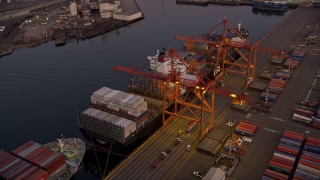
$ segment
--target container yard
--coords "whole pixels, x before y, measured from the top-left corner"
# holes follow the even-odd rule
[[[195,126],[190,133],[178,133],[185,128],[187,123],[182,119],[190,113],[184,108],[176,120],[171,120],[168,124],[160,129],[120,164],[105,178],[110,179],[128,178],[127,174],[132,178],[147,178],[172,179],[176,178],[187,179],[200,173],[206,174],[219,157],[219,152],[241,159],[232,170],[231,177],[242,179],[261,179],[264,175],[270,177],[293,177],[295,166],[293,162],[300,153],[300,149],[303,145],[304,139],[312,135],[320,138],[320,133],[312,127],[298,124],[291,120],[292,106],[307,96],[306,100],[319,101],[319,94],[304,88],[294,88],[297,83],[305,87],[306,79],[312,79],[314,72],[309,72],[310,66],[313,71],[318,71],[315,59],[318,55],[309,52],[314,52],[318,44],[303,48],[296,48],[276,64],[272,62],[272,55],[258,55],[259,60],[256,65],[257,74],[268,71],[273,76],[269,78],[256,78],[252,81],[260,82],[265,85],[260,92],[247,90],[246,94],[251,98],[255,98],[257,102],[262,101],[264,106],[270,108],[269,112],[253,110],[246,114],[233,111],[226,107],[230,106],[230,100],[223,99],[223,95],[217,94],[215,99],[219,105],[215,109],[216,116],[215,121],[215,126],[200,142],[206,141],[207,145],[200,146],[198,139],[202,131],[201,126]],[[286,18],[260,41],[263,47],[280,48],[286,48],[289,44],[297,39],[303,39],[306,34],[304,28],[308,24],[313,24],[319,17],[316,9],[309,9],[299,8]],[[239,90],[243,87],[243,78],[229,74],[223,80],[224,88]],[[206,139],[209,134],[220,130],[237,134],[220,141],[216,139]],[[286,59],[302,61],[294,68],[286,65]],[[298,17],[303,17],[309,17],[307,21],[301,21]],[[210,119],[208,113],[203,113],[204,119]],[[222,164],[216,166],[227,172]],[[230,117],[237,120],[230,121]],[[254,158],[255,163],[251,163]],[[167,112],[167,114],[175,114]],[[179,138],[177,141],[177,133]],[[139,167],[138,171],[135,167]]]

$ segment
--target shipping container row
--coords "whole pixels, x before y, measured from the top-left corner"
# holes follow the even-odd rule
[[[103,106],[105,108],[118,112],[120,111],[134,117],[138,117],[139,116],[147,111],[147,102],[140,96],[135,95],[128,93],[116,90],[111,89],[107,87],[103,87],[93,93],[91,97],[91,103],[97,105]]]
[[[266,178],[277,179],[290,179],[293,175],[295,172],[295,165],[300,154],[302,145],[304,142],[304,135],[300,133],[298,133],[291,131],[285,130],[282,135],[282,136],[270,161],[269,162],[268,166],[264,173],[264,175],[262,179]]]
[[[65,164],[66,164],[66,160],[65,156],[48,148],[48,147],[41,145],[33,141],[29,141],[12,151],[12,154],[34,165],[47,171],[49,175],[58,169]]]
[[[320,128],[320,108],[318,102],[305,101],[301,101],[293,110],[292,120],[301,122],[309,125],[314,127],[315,128]]]
[[[303,59],[306,53],[307,52],[296,50],[294,50],[290,55],[288,58],[286,58],[283,64],[284,69],[285,68],[292,69],[296,69],[299,65]]]
[[[129,92],[132,93],[138,94],[142,96],[145,96],[153,98],[160,100],[163,100],[163,96],[164,92],[163,87],[164,89],[164,81],[155,79],[153,78],[136,75],[131,75],[129,85]],[[169,92],[175,90],[175,88],[170,86],[167,88],[167,92]]]
[[[305,144],[303,148],[302,153],[298,162],[297,168],[295,173],[294,174],[294,178],[297,179],[309,179],[311,180],[320,179],[320,139],[310,136],[308,136],[306,140]]]
[[[1,152],[0,153],[0,179],[23,179],[42,180],[47,179],[49,175],[48,172],[26,161],[15,156],[4,151],[3,151]]]
[[[114,140],[120,142],[124,143],[128,137],[132,136],[136,131],[137,127],[137,123],[125,118],[111,114],[107,112],[102,111],[98,109],[93,108],[89,108],[82,112],[83,113],[78,113],[77,116],[78,123],[80,127],[88,131]]]
[[[282,66],[286,69],[279,70],[274,74],[273,78],[269,81],[268,86],[260,95],[260,100],[268,102],[268,101],[273,102],[275,102],[280,94],[284,91],[286,84],[289,80],[291,76],[291,74],[290,70],[293,69],[297,68],[299,64],[302,60],[304,57],[306,53],[302,51],[294,50],[289,57],[280,56],[278,57],[272,57],[271,63],[282,64]],[[300,120],[299,116],[294,118]]]

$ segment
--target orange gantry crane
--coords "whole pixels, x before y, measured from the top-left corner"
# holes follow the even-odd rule
[[[167,83],[165,83],[164,89],[163,108],[162,112],[163,118],[163,126],[166,127],[171,121],[177,117],[188,121],[187,126],[191,126],[195,123],[199,124],[200,128],[199,135],[199,140],[202,140],[209,131],[214,127],[215,99],[215,95],[216,93],[236,98],[241,102],[245,100],[245,94],[236,94],[233,92],[222,88],[217,86],[218,81],[223,73],[223,69],[217,73],[214,79],[209,79],[203,75],[199,72],[192,71],[189,69],[191,73],[197,77],[192,83],[185,83],[181,77],[177,73],[170,79],[176,81],[171,81],[171,83],[175,83],[175,89],[170,96],[174,102],[174,107],[173,111],[167,110],[165,105],[167,100]],[[179,94],[181,87],[187,87],[188,92],[192,92],[194,94],[194,98],[190,101],[190,99],[184,98]],[[176,54],[172,47],[169,51],[169,56],[171,60],[176,59],[185,64],[184,60]],[[210,117],[207,122],[204,116],[207,112]],[[195,111],[200,112],[200,118],[195,112]],[[185,112],[181,111],[181,109],[185,109]],[[207,94],[210,97],[206,97]],[[174,72],[173,68],[171,71]]]
[[[268,49],[257,49],[258,43],[250,44],[247,39],[242,37],[237,30],[228,25],[227,21],[225,18],[220,22],[223,26],[223,31],[219,40],[213,41],[207,38],[197,38],[176,36],[175,38],[186,41],[190,44],[205,43],[210,51],[209,59],[207,61],[212,65],[210,70],[214,73],[214,77],[208,77],[200,72],[198,72],[186,63],[184,59],[178,55],[176,53],[172,47],[168,51],[168,56],[171,69],[168,74],[160,74],[152,72],[143,72],[134,69],[117,66],[112,69],[118,70],[141,76],[157,79],[163,82],[163,103],[162,116],[163,126],[165,127],[176,117],[187,120],[187,127],[191,126],[195,123],[199,124],[200,129],[199,134],[199,140],[202,140],[209,131],[214,127],[215,101],[215,94],[220,94],[236,98],[237,98],[241,105],[246,98],[244,94],[235,93],[229,90],[218,87],[218,83],[223,74],[228,73],[233,73],[245,75],[245,87],[247,87],[254,78],[257,51],[279,53],[279,51]],[[176,62],[182,63],[187,69],[194,79],[184,79],[179,71],[175,67]],[[191,100],[180,95],[181,89],[187,89],[188,93],[195,94]],[[234,32],[239,34],[234,38],[230,39],[226,37],[228,27]],[[167,110],[166,106],[168,99],[174,102],[174,110]],[[195,111],[200,112],[200,118]],[[209,118],[203,117],[207,114],[209,114]],[[235,58],[234,54],[238,54]]]

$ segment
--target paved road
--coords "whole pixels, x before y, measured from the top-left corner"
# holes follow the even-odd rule
[[[161,130],[151,138],[153,139],[145,143],[142,148],[131,156],[123,166],[108,178],[113,179],[198,179],[192,175],[193,171],[207,172],[210,167],[214,157],[196,151],[196,147],[198,143],[198,127],[193,131],[191,136],[187,140],[185,133],[182,138],[184,140],[178,145],[174,146],[175,139],[178,131],[184,129],[186,122],[177,118],[166,128]],[[294,75],[287,86],[286,91],[278,100],[274,106],[272,116],[277,117],[272,119],[267,115],[253,112],[249,120],[259,125],[259,130],[255,137],[254,142],[248,146],[247,154],[243,158],[232,176],[238,179],[260,179],[267,164],[281,136],[281,132],[285,129],[295,130],[302,133],[307,129],[311,131],[310,135],[320,137],[320,133],[316,130],[301,124],[297,124],[291,121],[292,108],[309,93],[304,84],[308,78],[312,82],[312,72],[308,68],[316,72],[316,59],[309,54],[299,68],[295,70]],[[291,45],[292,43],[302,39],[306,32],[305,27],[313,22],[319,15],[317,9],[297,9],[286,18],[267,35],[266,38],[261,40],[261,46],[279,49],[283,49]],[[229,105],[230,99],[221,95],[216,95],[216,119],[215,124],[216,128],[227,129],[225,124],[230,117],[234,117],[239,120],[247,116],[230,110]],[[224,81],[228,89],[232,89],[237,92],[242,89],[244,82],[244,78],[236,75],[228,75]],[[271,56],[265,53],[257,56],[257,74],[267,69],[270,70],[276,68],[271,66],[267,62]],[[164,160],[159,159],[162,151],[171,151]],[[311,93],[310,98],[320,99],[319,93]],[[251,98],[258,98],[258,93],[249,91]],[[191,151],[186,151],[186,145],[191,143]],[[156,168],[152,169],[152,165]]]

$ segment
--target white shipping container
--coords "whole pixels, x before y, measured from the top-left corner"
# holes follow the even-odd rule
[[[273,155],[278,157],[285,158],[286,159],[294,162],[295,160],[296,159],[285,155],[279,154],[275,152]]]
[[[119,92],[121,91],[115,90],[112,91],[108,94],[104,96],[104,100],[106,100],[111,101],[112,97]]]
[[[92,108],[89,108],[84,111],[83,112],[83,113],[88,115],[91,116],[95,116],[95,114],[97,114],[100,110]]]
[[[124,106],[125,106],[127,101],[131,98],[135,96],[131,94],[128,94],[128,96],[126,98],[122,99],[120,104]]]
[[[298,163],[297,169],[299,169],[310,173],[318,176],[319,178],[320,174],[320,170],[315,169],[311,167],[304,165],[300,163]]]
[[[112,89],[107,87],[103,87],[93,93],[95,95],[100,96],[104,96],[114,90]]]
[[[120,1],[119,0],[115,0],[114,2],[119,8],[120,4]]]
[[[133,96],[135,97],[128,100],[130,101],[127,102],[129,106],[130,107],[134,107],[138,105],[142,102],[144,101],[144,99],[138,96]]]
[[[117,8],[116,9],[115,8],[113,12],[115,13],[119,13],[123,11],[122,10],[121,8]]]

